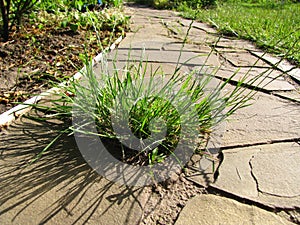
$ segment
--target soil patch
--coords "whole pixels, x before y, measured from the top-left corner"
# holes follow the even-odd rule
[[[102,49],[117,38],[122,35],[122,30],[117,27],[113,34],[110,30],[103,30],[98,32],[102,46],[99,43],[95,31],[91,30],[79,30],[75,32],[67,28],[62,28],[51,26],[42,28],[31,24],[29,20],[24,22],[20,32],[13,31],[8,42],[0,42],[0,114],[17,104],[15,102],[22,102],[32,96],[46,90],[55,83],[74,75],[83,64],[79,57],[83,54],[87,54],[91,57],[95,56],[102,51]]]

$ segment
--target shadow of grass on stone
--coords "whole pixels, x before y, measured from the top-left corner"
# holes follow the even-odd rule
[[[18,217],[23,217],[27,215],[28,210],[32,212],[34,222],[41,224],[47,223],[56,217],[66,219],[59,222],[61,223],[74,224],[84,224],[89,220],[95,218],[100,222],[102,217],[105,220],[114,218],[119,218],[114,214],[122,209],[123,219],[122,224],[131,223],[130,217],[134,216],[134,220],[138,220],[140,216],[137,209],[142,208],[141,202],[137,199],[144,189],[134,189],[126,187],[117,187],[112,183],[101,177],[89,167],[82,157],[77,147],[73,136],[64,136],[60,139],[35,163],[29,164],[36,155],[38,155],[66,124],[51,122],[35,122],[24,118],[10,127],[6,133],[2,133],[0,137],[2,143],[0,147],[1,156],[0,173],[1,178],[0,189],[1,193],[0,198],[0,217],[7,222],[14,223],[18,222]],[[112,214],[108,218],[106,214]]]

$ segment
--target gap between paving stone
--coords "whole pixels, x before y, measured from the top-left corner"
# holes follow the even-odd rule
[[[272,55],[258,51],[250,51],[250,53],[260,58],[271,65],[274,66],[281,71],[285,73],[286,73],[299,84],[300,82],[300,68],[296,67],[298,66],[293,65],[286,60],[281,60],[280,58],[272,56]]]
[[[300,156],[300,145],[294,142],[289,143],[280,143],[234,149],[223,151],[224,158],[219,168],[219,175],[215,183],[213,183],[209,186],[230,193],[239,197],[253,201],[273,208],[290,209],[294,209],[300,205],[300,191],[299,187],[300,177],[300,168],[299,164]]]

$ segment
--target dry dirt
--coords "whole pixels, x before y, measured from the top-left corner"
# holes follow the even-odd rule
[[[82,67],[83,63],[80,59],[80,54],[84,54],[86,49],[89,56],[94,56],[103,49],[97,44],[96,37],[92,40],[86,37],[92,37],[97,35],[92,31],[86,30],[82,30],[75,32],[67,28],[50,27],[38,28],[28,22],[25,21],[24,25],[19,32],[13,31],[8,42],[0,42],[0,114],[12,107],[18,102],[22,102],[31,96],[49,88],[53,82],[58,82],[75,74],[78,69]],[[106,43],[111,34],[109,31],[100,31],[101,42]],[[114,37],[119,37],[121,34],[117,31]]]

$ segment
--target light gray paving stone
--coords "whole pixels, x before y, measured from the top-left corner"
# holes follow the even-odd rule
[[[275,208],[285,208],[292,209],[300,205],[300,166],[299,162],[300,158],[300,144],[293,142],[283,143],[261,145],[234,149],[223,151],[224,158],[219,168],[219,175],[216,182],[210,185],[211,186],[222,190],[243,198],[251,200]]]
[[[289,75],[299,83],[300,83],[300,68],[296,68],[288,72]]]
[[[211,26],[207,24],[198,22],[196,21],[194,21],[192,25],[192,27],[197,29],[200,30],[204,31],[209,34],[216,34],[218,33],[216,29],[215,29]],[[189,27],[189,25],[190,25],[192,21],[187,19],[179,19],[178,22],[184,26]]]
[[[209,46],[205,45],[187,44],[185,44],[182,50],[185,51],[200,53],[210,53],[212,50]],[[165,43],[162,48],[164,50],[169,51],[173,50],[174,51],[180,51],[182,47],[183,44],[180,42],[172,42],[170,43]]]
[[[180,56],[180,58],[179,62],[184,64],[188,66],[194,66],[209,65],[217,67],[221,65],[220,64],[217,56],[213,54],[211,54],[208,58],[208,54],[204,55],[202,54],[198,54],[191,52],[187,52],[173,51],[167,51],[147,50],[146,48],[144,59],[149,62],[155,62],[173,64],[177,64],[179,58]],[[131,50],[130,58],[133,60],[137,60],[141,59],[141,53],[142,49]],[[120,48],[118,50],[118,56],[123,57],[125,56],[128,57],[128,49],[124,49]]]
[[[287,220],[273,213],[259,208],[255,206],[243,204],[237,201],[223,197],[214,195],[199,195],[189,200],[187,204],[183,209],[180,214],[175,224],[176,225],[217,225],[224,224],[233,225],[237,224],[252,225],[252,224],[261,225],[294,224]]]
[[[231,77],[235,72],[236,74],[232,79],[232,80],[237,82],[241,80],[242,78],[246,77],[245,81],[243,82],[253,87],[258,87],[267,91],[286,91],[295,90],[294,86],[288,82],[283,79],[282,73],[276,70],[264,68],[235,68],[227,66],[223,66],[217,71],[216,76],[221,77],[227,79]]]
[[[206,33],[202,32],[202,33],[197,30],[193,29],[188,36],[188,42],[191,43],[201,45],[207,44],[205,45],[211,45],[215,43],[218,39],[216,36],[208,35]]]
[[[247,53],[249,52],[245,49],[243,49],[237,48],[238,49],[233,48],[221,47],[215,47],[215,49],[218,53],[222,54],[223,53]]]
[[[255,50],[257,49],[254,44],[253,44],[250,42],[245,40],[241,40],[225,38],[220,38],[219,42],[217,43],[216,44],[217,47],[229,48],[234,49],[238,49]]]
[[[300,103],[300,91],[294,90],[296,91],[278,91],[277,93],[277,91],[273,93],[274,95],[278,96],[291,100],[291,101],[295,101]]]
[[[263,52],[259,51],[251,51],[252,54],[263,59],[269,63],[270,64],[277,67],[279,69],[284,72],[286,72],[291,70],[296,67],[295,66],[291,64],[286,60],[284,60],[278,57],[276,57],[268,53]]]
[[[299,105],[286,100],[283,100],[277,97],[261,93],[257,93],[252,102],[251,100],[251,105],[238,111],[233,115],[229,117],[227,121],[225,121],[224,126],[226,127],[221,144],[221,146],[226,146],[247,145],[257,143],[265,143],[282,140],[300,138],[300,109]]]
[[[169,43],[173,41],[175,41],[174,40],[167,37],[167,33],[166,35],[156,34],[151,35],[147,35],[143,33],[137,32],[139,33],[129,33],[127,34],[125,39],[119,44],[119,48],[128,48],[130,47],[135,48],[135,46],[136,44],[139,49],[139,47],[143,47],[143,44],[142,46],[140,45],[146,42],[149,43],[153,43],[153,45],[147,47],[152,48],[156,48],[161,45],[159,43],[163,44],[164,43]],[[162,29],[162,33],[164,32]]]
[[[252,55],[247,52],[239,52],[231,53],[225,52],[227,53],[221,53],[222,56],[227,60],[231,62],[234,66],[239,67],[263,67],[270,68],[270,65],[266,63],[260,59]]]
[[[296,68],[296,66],[291,64],[291,63],[286,60],[282,60],[281,58],[270,55],[263,52],[257,51],[251,51],[252,54],[257,56],[263,59],[269,63],[270,64],[277,67],[280,70],[287,73],[289,75],[293,78],[299,82],[300,82],[300,68]]]
[[[291,144],[273,145],[277,148],[272,148],[270,147],[264,151],[259,152],[259,154],[253,156],[253,157],[249,163],[252,169],[252,174],[258,184],[259,191],[265,194],[277,196],[290,197],[300,197],[300,163],[299,165],[300,157],[300,146],[296,143]]]

